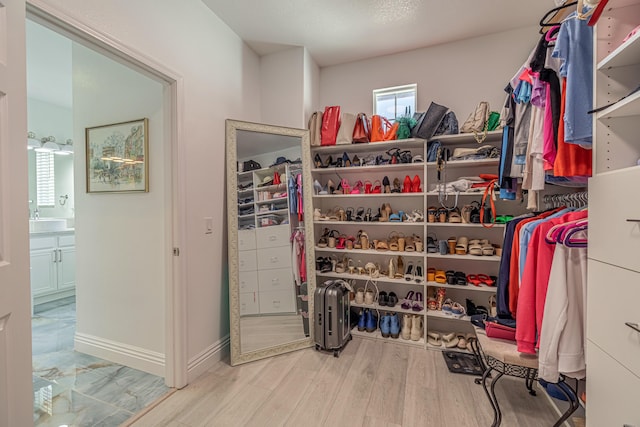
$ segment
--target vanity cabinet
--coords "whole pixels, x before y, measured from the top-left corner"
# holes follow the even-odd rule
[[[30,249],[31,289],[34,306],[35,305],[75,295],[75,238],[74,233],[50,233],[40,236],[30,236]]]

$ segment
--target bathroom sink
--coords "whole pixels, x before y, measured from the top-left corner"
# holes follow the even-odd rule
[[[67,229],[67,220],[59,218],[43,218],[36,220],[29,220],[29,232],[46,232],[63,231]]]

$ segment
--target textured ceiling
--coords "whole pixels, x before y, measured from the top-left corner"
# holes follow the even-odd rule
[[[321,67],[465,39],[527,26],[535,26],[546,11],[556,6],[553,0],[436,0],[259,0],[202,0],[206,5],[260,55],[267,54],[293,46],[305,46]]]

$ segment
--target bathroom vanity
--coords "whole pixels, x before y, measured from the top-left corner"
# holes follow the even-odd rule
[[[74,228],[66,228],[55,231],[31,231],[30,236],[30,264],[31,268],[30,275],[32,299],[32,305],[36,305],[75,295],[75,237]],[[36,229],[45,228],[37,224]]]

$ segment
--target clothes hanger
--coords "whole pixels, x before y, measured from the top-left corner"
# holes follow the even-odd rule
[[[569,8],[578,4],[578,1],[573,1],[554,8],[548,11],[542,18],[539,23],[540,27],[540,34],[544,34],[549,28],[554,26],[561,22],[566,16]]]
[[[561,242],[557,239],[563,231],[567,228],[580,221],[586,221],[583,219],[571,221],[553,226],[547,233],[545,237],[545,241],[549,244],[555,244]]]
[[[588,246],[588,238],[573,238],[574,235],[578,233],[587,234],[581,232],[588,230],[588,223],[580,226],[576,226],[569,228],[564,237],[561,243],[567,247],[574,248],[583,248]]]

